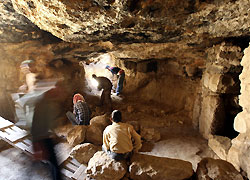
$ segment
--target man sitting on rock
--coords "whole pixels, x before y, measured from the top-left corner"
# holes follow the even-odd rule
[[[110,121],[111,120],[112,121],[112,125],[107,126],[104,131],[103,134],[103,142],[102,149],[109,155],[114,159],[118,161],[123,159],[128,160],[133,152],[138,152],[142,145],[141,142],[141,138],[139,134],[135,131],[132,125],[125,123],[121,123],[122,117],[121,112],[118,110],[114,110],[111,115]]]

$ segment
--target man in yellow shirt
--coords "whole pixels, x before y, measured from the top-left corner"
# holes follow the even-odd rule
[[[142,145],[141,142],[141,138],[139,134],[135,131],[132,125],[125,123],[121,123],[122,117],[121,112],[117,110],[114,110],[111,115],[111,117],[112,125],[107,126],[104,131],[103,134],[103,143],[102,147],[105,152],[111,156],[111,158],[116,159],[114,160],[120,161],[118,160],[128,159],[132,153],[133,152],[138,152]]]

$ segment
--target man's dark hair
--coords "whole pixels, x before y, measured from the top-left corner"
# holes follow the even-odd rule
[[[94,74],[92,74],[92,78],[96,79],[94,78],[98,77]]]
[[[118,110],[114,110],[111,115],[112,120],[117,123],[120,122],[121,122],[122,118],[121,112]]]

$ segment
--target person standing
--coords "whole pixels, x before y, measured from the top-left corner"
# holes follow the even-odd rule
[[[132,125],[126,123],[122,123],[122,115],[120,111],[118,110],[114,110],[111,115],[110,121],[111,120],[112,121],[112,125],[107,126],[104,131],[103,134],[103,142],[102,149],[112,158],[118,161],[121,160],[128,160],[133,152],[138,152],[142,145],[141,142],[141,138],[139,134],[135,131]]]
[[[55,127],[57,123],[57,119],[59,118],[62,113],[62,105],[65,100],[65,94],[62,87],[57,86],[51,89],[43,94],[43,96],[37,101],[35,105],[34,112],[31,129],[32,142],[34,153],[34,159],[39,160],[47,161],[50,167],[51,173],[54,180],[62,180],[62,178],[57,160],[56,154],[54,148],[55,143],[51,136],[51,131]]]
[[[110,112],[112,112],[112,103],[111,96],[112,84],[110,80],[108,78],[100,76],[98,77],[94,74],[93,73],[92,78],[96,80],[98,84],[97,87],[97,88],[99,91],[102,90],[100,105],[106,105],[107,110]]]
[[[113,76],[116,75],[118,80],[117,80],[116,95],[120,95],[123,89],[123,85],[125,77],[125,73],[124,70],[123,70],[118,67],[111,67],[107,65],[105,68],[106,69],[107,69],[111,72]]]
[[[84,98],[81,94],[78,93],[74,95],[73,100],[73,113],[69,111],[66,114],[68,118],[74,126],[75,125],[88,125],[90,124],[91,114],[91,110],[86,102]]]

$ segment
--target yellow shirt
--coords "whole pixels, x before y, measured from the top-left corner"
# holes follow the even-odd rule
[[[131,152],[134,150],[136,153],[140,149],[142,145],[141,142],[141,138],[139,134],[135,131],[132,125],[120,122],[118,123],[113,122],[112,125],[107,126],[104,131],[103,136],[103,148],[107,150],[109,150],[116,153],[124,153]]]

